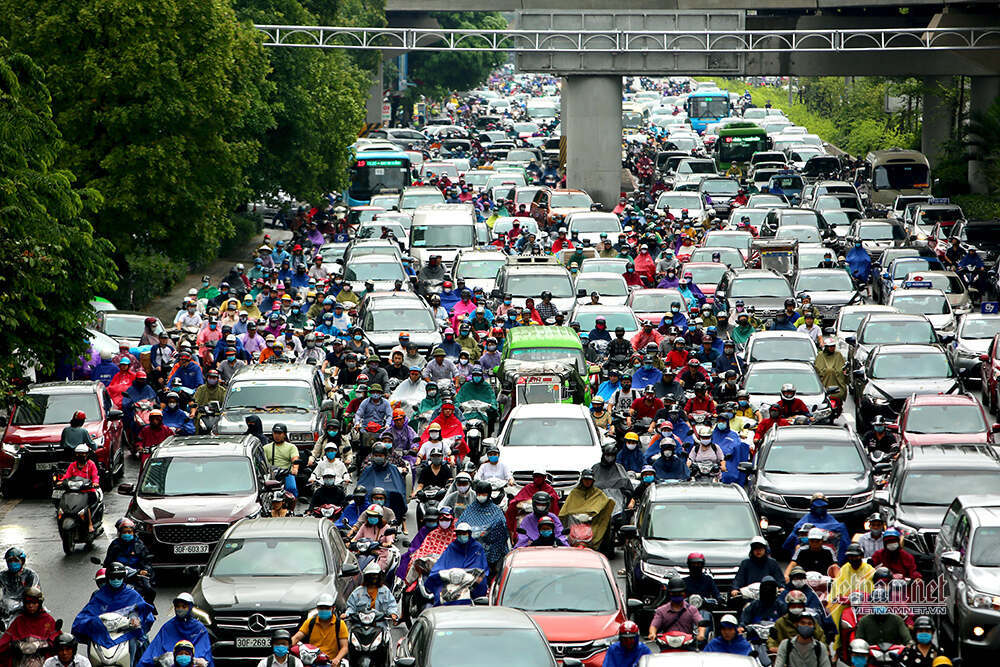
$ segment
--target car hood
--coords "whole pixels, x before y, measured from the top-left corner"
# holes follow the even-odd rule
[[[9,443],[32,443],[47,442],[60,443],[62,431],[67,424],[56,424],[54,425],[12,425],[8,427],[3,435],[3,441]],[[84,424],[91,436],[95,438],[101,435],[101,422],[89,422]]]
[[[764,471],[760,474],[758,485],[760,489],[781,495],[801,495],[810,496],[817,492],[823,492],[828,495],[839,495],[860,493],[870,489],[869,473],[865,472],[854,474],[849,473],[839,474],[815,474],[781,473]]]
[[[926,434],[906,432],[903,436],[904,441],[912,446],[938,445],[945,444],[991,444],[989,436],[986,432],[966,434],[948,434],[944,433],[930,434]]]
[[[642,553],[658,564],[669,565],[686,568],[686,559],[691,552],[699,552],[705,555],[707,567],[725,568],[737,566],[748,556],[750,540],[717,541],[719,542],[700,541],[657,540],[644,538],[642,542]]]
[[[133,499],[130,513],[141,519],[161,523],[186,523],[211,521],[228,523],[252,514],[259,509],[256,493],[245,495],[211,496],[196,496],[150,497],[138,496]]]
[[[991,340],[989,339],[963,339],[959,341],[960,350],[978,355],[987,353]]]
[[[394,290],[395,286],[395,280],[376,280],[371,281],[374,286],[374,291],[379,292],[386,291],[390,292]],[[346,281],[350,283],[355,294],[357,294],[365,291],[365,281]],[[409,283],[404,280],[404,291]]]
[[[596,444],[588,446],[507,446],[502,448],[501,461],[512,471],[530,471],[539,467],[548,470],[576,470],[581,471],[592,466],[594,462],[600,458],[600,448]]]
[[[935,330],[950,328],[954,326],[955,322],[954,316],[950,314],[935,314],[926,316],[931,323]]]
[[[620,613],[607,614],[601,613],[596,614],[563,612],[557,613],[547,613],[531,612],[531,617],[539,624],[548,642],[584,642],[616,635],[621,621]]]
[[[383,332],[366,332],[367,337],[370,342],[382,350],[387,350],[399,344],[399,332],[395,331],[385,331]],[[411,330],[410,335],[410,341],[419,348],[436,346],[441,343],[442,337],[440,333],[436,331],[415,332]]]
[[[935,531],[939,529],[948,506],[922,506],[902,504],[898,506],[896,513],[896,518],[900,523],[920,529],[931,529]]]
[[[264,433],[270,433],[271,428],[277,423],[285,423],[289,433],[302,432],[312,432],[315,419],[314,413],[289,410],[254,411],[248,410],[227,410],[222,413],[215,432],[220,435],[229,434],[243,434],[246,430],[245,417],[252,415],[259,417]]]
[[[914,394],[920,395],[944,393],[956,386],[957,382],[952,378],[932,378],[930,379],[871,379],[865,389],[865,393],[870,395],[883,397],[887,395],[893,399],[902,399]]]
[[[1000,567],[981,567],[966,565],[966,583],[972,588],[978,591],[994,595],[1000,594]]]
[[[855,297],[856,291],[845,291],[830,291],[810,292],[808,293],[811,298],[814,305],[820,306],[845,305]]]
[[[321,594],[328,592],[332,589],[332,576],[308,578],[304,576],[267,577],[263,576],[253,577],[203,577],[197,585],[193,594],[197,605],[203,602],[215,613],[235,609],[255,610],[262,608],[269,610],[291,610],[298,613],[313,606]]]

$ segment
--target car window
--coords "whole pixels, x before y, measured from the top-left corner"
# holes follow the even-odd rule
[[[322,543],[317,539],[283,538],[230,538],[221,543],[210,574],[213,577],[296,576],[322,576],[327,574],[327,563]]]
[[[963,433],[967,434],[984,433],[987,429],[979,404],[966,404],[964,405],[916,405],[911,407],[907,414],[905,428],[906,432],[921,434],[954,433]],[[964,493],[973,493],[962,486]]]
[[[859,474],[865,471],[864,464],[856,447],[853,442],[829,442],[825,443],[807,442],[773,442],[767,453],[763,468],[769,473],[819,474]]]
[[[506,629],[471,627],[457,631],[450,629],[437,629],[431,641],[429,659],[420,665],[463,665],[473,663],[478,667],[508,667],[512,664],[510,656],[517,656],[517,664],[526,665],[547,665],[552,664],[551,652],[546,642],[541,638],[536,630],[522,629]],[[475,647],[475,659],[470,661],[470,647]]]
[[[903,484],[899,502],[903,504],[930,506],[943,506],[948,504],[955,498],[956,488],[962,489],[962,493],[975,494],[990,494],[1000,487],[1000,471],[994,469],[977,471],[912,471],[907,475]]]
[[[937,340],[930,322],[916,322],[912,321],[902,322],[884,321],[886,322],[870,322],[865,326],[859,342],[872,345],[879,344],[910,344],[933,343]]]
[[[970,564],[977,567],[992,568],[1000,567],[1000,527],[980,527],[975,533],[972,542],[972,552],[970,558]]]
[[[151,459],[142,471],[138,492],[140,497],[207,496],[219,496],[249,494],[255,492],[256,484],[250,462],[246,457],[238,456],[216,457],[188,457],[162,456]]]
[[[961,504],[956,500],[952,502],[943,519],[940,533],[943,546],[947,546],[947,540],[950,539],[958,520]]]
[[[12,421],[12,425],[38,425],[69,424],[72,416],[76,411],[81,410],[87,415],[87,420],[97,420],[100,416],[100,407],[94,394],[90,391],[83,393],[58,393],[48,394],[37,392],[29,393],[17,408]]]
[[[610,581],[603,568],[514,567],[505,580],[499,604],[530,612],[551,612],[616,613],[617,601]]]

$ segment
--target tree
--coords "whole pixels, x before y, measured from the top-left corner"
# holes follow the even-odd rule
[[[449,92],[471,90],[488,79],[489,75],[507,58],[503,52],[480,51],[459,52],[455,51],[421,51],[411,53],[409,59],[409,78],[417,84],[419,92],[431,97],[441,97]],[[443,29],[480,29],[501,30],[507,28],[507,23],[499,13],[451,12],[434,12],[434,16]]]
[[[26,55],[12,52],[4,39],[0,39],[0,247],[4,247],[5,259],[0,265],[0,372],[0,401],[7,402],[14,391],[13,381],[32,365],[50,369],[69,347],[74,354],[82,351],[85,339],[84,325],[95,315],[89,304],[95,294],[106,293],[114,288],[114,267],[110,257],[113,249],[108,241],[96,237],[85,215],[92,215],[102,198],[94,189],[74,189],[72,172],[55,168],[62,144],[50,107],[50,97],[40,68]]]
[[[257,162],[262,133],[275,122],[267,103],[274,86],[265,79],[269,65],[258,34],[247,24],[239,22],[228,0],[79,0],[70,3],[53,0],[0,0],[4,28],[13,48],[29,53],[47,73],[55,121],[68,144],[59,164],[71,168],[86,186],[101,190],[106,203],[94,217],[97,233],[115,243],[117,263],[130,282],[159,276],[127,276],[151,255],[161,254],[183,267],[213,259],[220,243],[232,230],[231,212],[251,195],[246,167]]]
[[[971,156],[984,162],[984,174],[986,186],[989,193],[995,195],[1000,192],[1000,98],[998,98],[984,111],[976,111],[971,114],[965,130],[964,142]]]

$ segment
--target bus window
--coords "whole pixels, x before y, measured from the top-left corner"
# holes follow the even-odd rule
[[[715,97],[707,97],[691,96],[688,100],[688,115],[692,118],[719,118],[729,116],[729,103],[728,98],[723,96]]]
[[[876,188],[897,190],[908,189],[918,189],[928,187],[929,171],[927,166],[920,164],[894,164],[890,165],[880,165],[874,169],[874,183]]]

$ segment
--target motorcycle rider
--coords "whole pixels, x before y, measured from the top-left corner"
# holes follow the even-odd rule
[[[873,553],[870,559],[871,564],[876,567],[882,566],[886,567],[895,574],[901,575],[908,579],[922,579],[922,575],[917,568],[914,557],[908,552],[901,548],[901,533],[893,527],[883,533],[883,548]]]
[[[655,641],[657,634],[673,631],[677,631],[694,635],[698,642],[703,642],[706,635],[706,628],[701,625],[702,617],[700,611],[687,602],[685,594],[685,584],[682,578],[678,576],[672,576],[667,585],[667,593],[670,601],[658,607],[655,611],[649,630],[648,637],[649,641]]]
[[[86,420],[86,416],[85,412],[81,410],[76,410],[72,416],[69,425],[62,430],[60,438],[60,444],[65,451],[74,451],[81,444],[88,446],[91,451],[96,451],[97,447],[92,437],[87,429],[82,426]]]
[[[836,625],[827,614],[826,608],[813,589],[808,585],[807,572],[801,565],[795,565],[789,573],[787,583],[778,593],[779,600],[784,598],[792,591],[802,592],[805,596],[807,607],[815,611],[817,619],[827,636],[833,637],[836,633]]]
[[[618,635],[618,641],[611,644],[605,655],[602,667],[637,667],[642,657],[653,653],[640,639],[640,630],[637,624],[629,619],[620,624]]]
[[[453,508],[455,518],[459,519],[465,508],[472,504],[475,500],[475,495],[472,489],[472,476],[466,471],[462,471],[456,475],[454,482],[454,490],[443,498],[442,503]]]
[[[830,667],[831,661],[827,648],[815,635],[819,633],[814,612],[810,609],[806,609],[796,620],[794,628],[796,633],[792,636],[784,639],[777,646],[774,667]]]
[[[621,357],[630,359],[633,353],[633,349],[630,341],[625,338],[625,329],[621,326],[615,328],[615,336],[608,345],[607,352],[609,360],[617,357]]]
[[[338,482],[338,474],[333,468],[327,467],[322,470],[319,477],[321,483],[314,491],[310,500],[309,511],[312,512],[317,508],[326,505],[332,505],[338,507],[343,507],[346,503],[346,494],[343,487]]]
[[[591,518],[592,539],[591,543],[596,548],[603,543],[605,538],[610,536],[610,525],[616,502],[596,486],[594,473],[589,468],[581,472],[579,483],[569,492],[559,512],[559,517],[563,522],[568,524],[567,519],[576,514],[588,514]]]
[[[194,394],[190,412],[190,419],[195,420],[199,409],[206,407],[211,401],[216,401],[221,405],[224,401],[226,393],[226,389],[220,382],[220,375],[219,371],[215,369],[211,369],[205,375],[205,383],[198,387]]]
[[[905,648],[900,657],[900,664],[906,667],[924,667],[931,664],[941,653],[940,649],[933,641],[935,626],[931,618],[925,615],[920,615],[914,621],[913,628],[914,642]]]
[[[55,655],[47,658],[42,667],[92,667],[89,659],[84,655],[77,652],[78,646],[78,642],[74,636],[68,633],[63,632],[57,636],[54,643]]]
[[[367,488],[359,483],[352,491],[351,500],[345,507],[339,519],[336,524],[338,528],[351,528],[360,522],[368,504]]]
[[[720,447],[713,442],[712,437],[713,428],[703,425],[698,425],[695,429],[694,439],[687,459],[688,467],[691,468],[695,462],[705,461],[718,464],[720,468],[720,472],[716,479],[721,478],[721,473],[726,471],[726,457]]]
[[[369,610],[375,610],[381,612],[385,618],[379,623],[384,629],[388,629],[388,621],[398,622],[399,606],[391,591],[384,583],[385,575],[375,562],[367,564],[363,572],[363,582],[352,591],[346,602],[345,617]],[[347,651],[346,636],[343,651]],[[334,666],[340,663],[332,662]]]
[[[786,577],[798,565],[805,571],[814,571],[826,574],[831,565],[837,564],[837,558],[832,548],[824,544],[827,532],[820,528],[814,527],[808,530],[807,539],[807,544],[798,546],[795,551],[786,569]]]
[[[760,582],[768,575],[781,585],[785,584],[785,577],[778,562],[770,554],[767,542],[762,536],[754,536],[750,541],[750,548],[748,557],[742,560],[733,581],[731,593],[732,596],[738,595],[740,589],[753,583]]]
[[[499,461],[500,449],[496,444],[492,444],[487,449],[487,459],[480,466],[475,475],[475,480],[483,480],[488,481],[492,479],[498,479],[504,481],[513,487],[514,481],[513,472],[503,463]]]
[[[879,451],[885,454],[894,455],[899,453],[899,443],[895,434],[888,430],[885,419],[882,415],[877,415],[872,421],[872,429],[862,436],[862,443],[869,452]]]
[[[783,408],[778,403],[774,403],[767,407],[767,417],[760,420],[755,430],[754,439],[755,445],[759,446],[770,429],[776,426],[786,426],[790,423],[781,413]]]
[[[672,436],[661,438],[659,444],[660,453],[652,462],[657,481],[672,480],[685,481],[690,478],[690,473],[684,457],[674,455],[678,445]]]
[[[640,398],[641,394],[639,390],[632,388],[632,378],[626,373],[621,376],[619,389],[614,392],[609,401],[611,408],[614,413],[623,413],[627,415],[626,424],[631,426],[631,412],[633,404]]]
[[[552,497],[543,491],[537,491],[531,498],[532,511],[523,518],[517,528],[517,540],[515,548],[530,546],[541,537],[542,521],[551,518],[554,539],[556,545],[568,546],[568,542],[563,534],[563,525],[559,518],[551,509],[553,502]]]
[[[125,564],[114,562],[106,570],[106,583],[93,593],[90,599],[74,620],[72,626],[72,634],[90,643],[96,643],[103,647],[109,647],[128,641],[130,656],[137,656],[145,637],[155,620],[155,609],[131,586],[125,582],[127,572]],[[116,639],[111,638],[105,625],[100,618],[103,613],[116,612],[129,618],[129,630]]]
[[[842,562],[845,550],[851,541],[846,526],[841,522],[828,514],[828,502],[823,492],[816,492],[811,497],[809,512],[800,518],[784,542],[783,547],[786,551],[791,552],[793,544],[797,537],[797,533],[803,524],[810,523],[815,527],[820,528],[831,533],[836,533],[832,541],[837,545],[837,562]]]
[[[287,440],[287,425],[279,422],[272,426],[271,441],[263,447],[265,458],[270,467],[282,470],[286,470],[290,473],[285,477],[286,489],[297,496],[297,488],[295,482],[298,466],[299,452],[297,447]]]
[[[213,667],[214,663],[211,651],[212,641],[208,631],[203,623],[192,615],[194,601],[191,593],[183,592],[173,598],[173,616],[164,623],[143,654],[135,667],[153,667],[160,656],[175,650],[176,645],[183,641],[190,642],[194,658],[203,660],[209,667]],[[175,663],[182,667],[175,659]]]
[[[165,396],[165,404],[161,414],[164,425],[173,429],[176,434],[181,435],[193,435],[195,431],[194,425],[187,411],[180,406],[180,396],[178,392],[174,391],[168,391]]]
[[[742,610],[740,616],[740,623],[743,627],[764,622],[775,622],[785,611],[784,604],[778,597],[778,583],[773,576],[767,575],[760,580],[758,599],[750,601]]]
[[[100,477],[96,464],[89,458],[91,451],[86,445],[82,444],[76,447],[74,451],[74,460],[69,465],[59,481],[63,482],[78,477],[90,481],[91,488],[87,490],[88,502],[87,511],[88,531],[92,533],[94,529],[92,518],[93,509],[100,499],[101,495],[100,488]]]
[[[316,613],[309,615],[291,639],[292,644],[297,645],[301,643],[316,646],[330,658],[330,665],[337,666],[347,655],[349,648],[349,631],[347,625],[336,611],[333,596],[324,592],[318,599],[316,605]],[[368,565],[380,572],[374,562]],[[350,598],[347,603],[350,610]]]
[[[155,580],[152,564],[152,556],[145,544],[135,533],[135,524],[131,519],[124,517],[115,522],[118,536],[110,543],[103,564],[106,569],[114,562],[120,562],[137,571],[140,578],[137,582],[136,588],[148,602],[155,598],[154,584]]]
[[[866,641],[871,645],[877,645],[886,642],[894,644],[909,644],[912,640],[910,633],[903,619],[898,615],[891,612],[887,605],[891,602],[887,588],[881,587],[876,587],[870,596],[871,610],[858,621],[855,630],[855,636]]]
[[[868,517],[866,524],[870,529],[859,537],[858,543],[862,550],[865,558],[871,558],[874,553],[883,548],[883,537],[885,526],[885,520],[878,511]]]
[[[55,620],[43,606],[44,594],[36,585],[23,590],[23,606],[20,612],[12,621],[0,637],[0,664],[11,664],[10,657],[11,653],[17,654],[17,642],[33,638],[47,642],[48,646],[38,649],[42,652],[49,652],[60,633]]]
[[[262,659],[257,663],[257,667],[304,667],[302,661],[296,656],[290,652],[291,642],[291,637],[288,631],[283,629],[278,629],[273,632],[271,638],[271,650],[272,654]]]
[[[26,567],[26,552],[19,547],[12,546],[5,553],[5,561],[7,569],[0,573],[0,584],[3,598],[23,600],[23,595],[26,590],[40,585],[39,576],[31,569]]]
[[[753,655],[754,649],[751,643],[742,635],[738,631],[738,622],[735,616],[731,614],[725,614],[719,622],[719,635],[710,640],[703,650],[705,652],[715,652],[739,655]]]
[[[685,591],[688,596],[696,594],[705,599],[721,600],[721,596],[712,576],[705,571],[705,557],[702,553],[693,552],[688,555],[686,560],[689,573],[684,579],[685,585]]]
[[[345,487],[352,481],[346,464],[340,456],[339,435],[339,429],[331,428],[337,426],[335,421],[327,425],[326,440],[322,446],[322,454],[319,458],[313,471],[310,481],[315,484],[321,483],[325,474],[330,471],[333,475],[334,484],[339,487]]]
[[[163,424],[163,412],[158,409],[154,409],[149,412],[149,423],[140,430],[137,439],[137,449],[141,452],[150,452],[167,438],[174,434],[173,430]]]
[[[482,480],[476,480],[473,484],[473,490],[475,494],[475,501],[465,509],[461,518],[463,523],[468,523],[472,528],[474,533],[485,548],[487,560],[491,572],[498,572],[500,563],[510,549],[509,536],[507,532],[503,513],[500,509],[491,499],[492,488],[488,481]]]
[[[460,522],[455,528],[455,540],[448,545],[435,563],[426,580],[427,589],[434,593],[436,604],[442,604],[440,594],[445,584],[440,572],[454,568],[466,570],[481,570],[482,572],[470,592],[470,600],[460,600],[444,603],[448,605],[471,604],[471,600],[484,595],[487,589],[490,573],[485,549],[478,541],[472,538],[472,528],[467,522]]]
[[[847,381],[845,371],[846,361],[841,353],[836,350],[837,342],[834,336],[827,336],[822,342],[823,347],[814,360],[814,366],[824,387],[833,386],[838,387],[838,392],[832,396],[843,402],[847,395]]]
[[[781,397],[777,404],[780,409],[780,415],[787,419],[800,415],[809,416],[810,412],[804,402],[800,399],[796,397],[796,387],[791,383],[784,383],[781,388]]]

